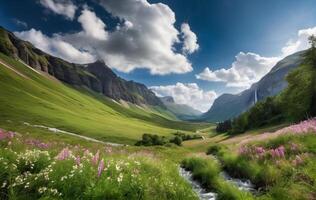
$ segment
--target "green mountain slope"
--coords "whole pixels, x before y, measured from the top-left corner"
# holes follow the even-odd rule
[[[71,63],[57,57],[50,55],[35,47],[30,43],[20,39],[10,32],[0,26],[0,52],[10,57],[21,60],[33,68],[39,71],[42,71],[54,77],[63,82],[73,86],[86,87],[96,92],[115,100],[122,100],[139,105],[147,105],[164,107],[164,105],[156,95],[143,84],[132,81],[125,80],[116,75],[103,61],[97,61],[93,63],[84,64],[79,64]]]
[[[154,133],[167,136],[178,130],[193,132],[200,128],[206,127],[208,124],[195,124],[171,120],[172,116],[159,108],[153,107],[142,108],[133,104],[129,104],[124,106],[100,94],[98,94],[87,88],[81,87],[74,88],[74,87],[61,82],[43,72],[39,72],[16,60],[1,54],[0,55],[0,125],[3,127],[7,126],[9,120],[16,126],[20,126],[23,122],[27,122],[31,124],[39,124],[88,136],[101,140],[123,143],[131,143],[140,138],[143,133]]]

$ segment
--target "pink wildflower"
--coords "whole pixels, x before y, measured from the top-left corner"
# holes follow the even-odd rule
[[[80,166],[81,160],[80,156],[77,156],[75,160],[75,161],[78,166],[79,164]]]
[[[63,160],[67,159],[70,155],[70,152],[68,148],[63,148],[65,149],[62,149],[60,153],[57,155],[56,159],[59,160]]]
[[[285,156],[285,150],[284,146],[281,146],[277,148],[278,154],[279,152],[279,157],[280,157],[284,158]]]
[[[104,168],[104,160],[103,159],[99,162],[98,169],[98,177],[100,177]]]
[[[96,165],[99,159],[99,149],[92,159],[92,164]]]
[[[8,138],[12,139],[15,135],[15,133],[11,131],[10,130],[7,134],[8,136]]]

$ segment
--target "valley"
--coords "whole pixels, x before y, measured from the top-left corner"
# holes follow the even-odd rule
[[[316,200],[316,27],[307,28],[312,22],[313,4],[309,2],[240,1],[201,1],[101,0],[40,0],[27,2],[13,2],[0,3],[0,200],[7,200],[234,200]],[[306,28],[298,30],[297,22]],[[294,29],[298,34],[292,38]]]

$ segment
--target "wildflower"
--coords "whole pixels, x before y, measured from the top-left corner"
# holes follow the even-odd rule
[[[92,164],[96,165],[99,159],[99,149],[92,159]]]
[[[5,131],[1,129],[0,130],[0,140],[3,140],[7,138],[7,135]]]
[[[117,179],[118,182],[121,183],[123,179],[123,175],[124,174],[120,173]]]
[[[80,165],[81,161],[81,160],[80,156],[77,156],[75,161],[78,166]]]
[[[257,154],[263,154],[265,151],[263,147],[256,147],[255,150]]]
[[[1,188],[5,188],[7,184],[7,181],[4,181],[1,187]]]
[[[12,139],[15,135],[15,133],[11,131],[10,131],[6,134],[9,136],[6,136],[10,139]]]
[[[280,157],[284,158],[285,156],[285,150],[284,146],[281,146],[277,148],[277,149],[279,156]]]
[[[120,171],[120,167],[117,163],[115,167],[117,171]]]
[[[57,155],[56,159],[59,160],[64,160],[68,158],[71,154],[71,153],[68,148],[66,148],[62,149],[62,151]]]
[[[98,177],[100,177],[102,172],[104,168],[104,160],[103,159],[99,162],[98,171]]]

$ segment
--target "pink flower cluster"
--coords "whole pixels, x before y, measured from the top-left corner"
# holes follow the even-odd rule
[[[51,145],[49,143],[45,143],[37,139],[27,139],[25,143],[29,145],[34,146],[38,148],[44,149],[48,149]]]
[[[258,146],[260,147],[254,146],[244,146],[239,149],[239,153],[244,156],[246,156],[252,158],[264,158],[264,157],[269,155],[273,158],[285,158],[285,149],[283,145],[280,146],[274,149],[265,149],[264,147]]]
[[[0,141],[3,140],[7,139],[11,139],[15,137],[14,136],[16,135],[14,132],[8,131],[7,132],[1,129],[0,130]]]
[[[280,161],[286,159],[286,150],[284,146],[280,145],[279,147],[275,148],[266,148],[259,146],[244,146],[239,149],[239,154],[248,158],[253,159],[257,159],[261,160],[266,159],[264,160],[270,159],[274,160],[277,165],[281,163]],[[300,148],[300,144],[290,143],[290,145],[288,149],[287,148],[289,158],[287,158],[295,167],[304,163],[304,159],[308,157],[308,154],[304,153],[302,155]],[[290,155],[294,155],[295,157],[294,158]]]
[[[62,149],[60,153],[57,155],[56,159],[59,160],[65,160],[69,158],[71,154],[71,151],[67,148],[63,148],[65,149]]]
[[[65,160],[71,157],[74,158],[75,163],[78,167],[81,163],[81,158],[79,155],[76,157],[72,156],[72,152],[67,148],[65,148],[61,150],[61,151],[56,157],[57,160]],[[95,155],[91,158],[91,162],[93,165],[98,166],[97,169],[97,177],[100,177],[105,167],[105,164],[103,159],[100,161],[99,162],[100,157],[100,151],[98,150]],[[84,156],[89,156],[90,154],[89,150],[87,148],[84,152]]]
[[[283,145],[282,146],[278,146],[280,147],[274,149],[270,149],[269,152],[272,158],[285,158],[285,149]]]
[[[311,118],[313,119],[306,120],[301,122],[297,124],[291,125],[287,127],[280,129],[273,133],[278,134],[282,134],[291,133],[298,134],[312,132],[316,132],[316,118]]]

